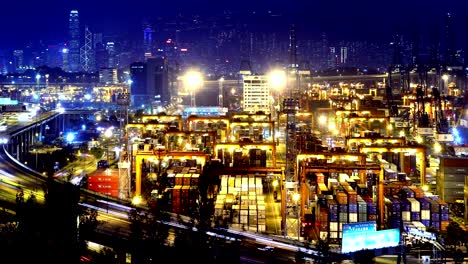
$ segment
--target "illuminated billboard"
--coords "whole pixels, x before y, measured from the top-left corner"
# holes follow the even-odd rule
[[[359,222],[353,223],[343,224],[343,234],[348,233],[365,232],[376,231],[377,225],[375,221],[371,221],[367,222]]]
[[[400,233],[399,229],[387,229],[389,230],[373,231],[343,232],[342,239],[342,253],[347,253],[354,252],[367,249],[376,249],[381,248],[394,247],[398,246],[400,239]]]

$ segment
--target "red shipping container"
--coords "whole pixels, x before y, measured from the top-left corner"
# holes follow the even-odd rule
[[[118,177],[110,176],[89,176],[88,178],[88,182],[118,182],[119,180],[119,178]]]
[[[88,189],[119,189],[119,185],[118,182],[101,182],[97,183],[88,183]]]

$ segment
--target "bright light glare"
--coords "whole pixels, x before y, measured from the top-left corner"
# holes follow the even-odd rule
[[[278,181],[276,180],[274,181],[273,182],[273,187],[277,187],[278,185]]]
[[[284,88],[286,85],[287,81],[286,74],[284,71],[280,70],[273,70],[269,75],[269,81],[270,87],[275,89]]]
[[[202,85],[203,81],[203,78],[200,72],[194,71],[188,71],[184,77],[184,85],[187,87],[185,88],[194,89]]]
[[[84,97],[86,100],[91,100],[92,97],[91,94],[85,94]]]
[[[399,133],[400,138],[401,137],[405,137],[405,131],[401,130]]]
[[[68,142],[72,142],[75,138],[75,135],[72,133],[68,133],[66,137],[66,141]]]
[[[423,142],[423,138],[421,136],[417,136],[416,139],[417,143],[421,144]]]
[[[442,77],[443,80],[446,81],[450,78],[449,77],[447,74],[444,74]]]
[[[137,205],[139,205],[142,201],[141,197],[139,196],[135,196],[134,198],[133,196],[132,203],[132,204]]]
[[[326,124],[327,120],[327,117],[323,115],[319,117],[319,123],[322,125]]]
[[[113,134],[111,129],[108,129],[104,132],[104,136],[108,138],[110,138],[112,135]]]
[[[294,193],[292,198],[294,198],[292,199],[296,202],[299,201],[300,197],[300,194],[298,193]]]
[[[427,185],[423,185],[425,186],[422,186],[422,190],[425,192],[426,192],[430,189],[429,188]]]

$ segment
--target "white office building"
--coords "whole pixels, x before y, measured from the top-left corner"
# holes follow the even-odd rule
[[[254,113],[258,111],[262,111],[270,114],[271,110],[270,89],[267,76],[263,75],[251,75],[249,76],[244,76],[243,81],[243,107],[244,111],[250,112]]]

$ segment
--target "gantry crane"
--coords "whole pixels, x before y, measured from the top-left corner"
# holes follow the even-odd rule
[[[441,98],[439,89],[434,87],[433,89],[432,87],[432,94],[434,102],[435,111],[435,119],[436,131],[435,135],[436,141],[444,143],[451,142],[455,141],[453,136],[450,132],[450,128],[446,117],[442,108]]]
[[[421,85],[419,85],[416,90],[416,97],[417,109],[415,110],[416,114],[418,131],[418,135],[422,136],[426,136],[433,135],[433,129],[430,124],[430,120],[428,115],[425,110],[425,94],[423,90]]]

